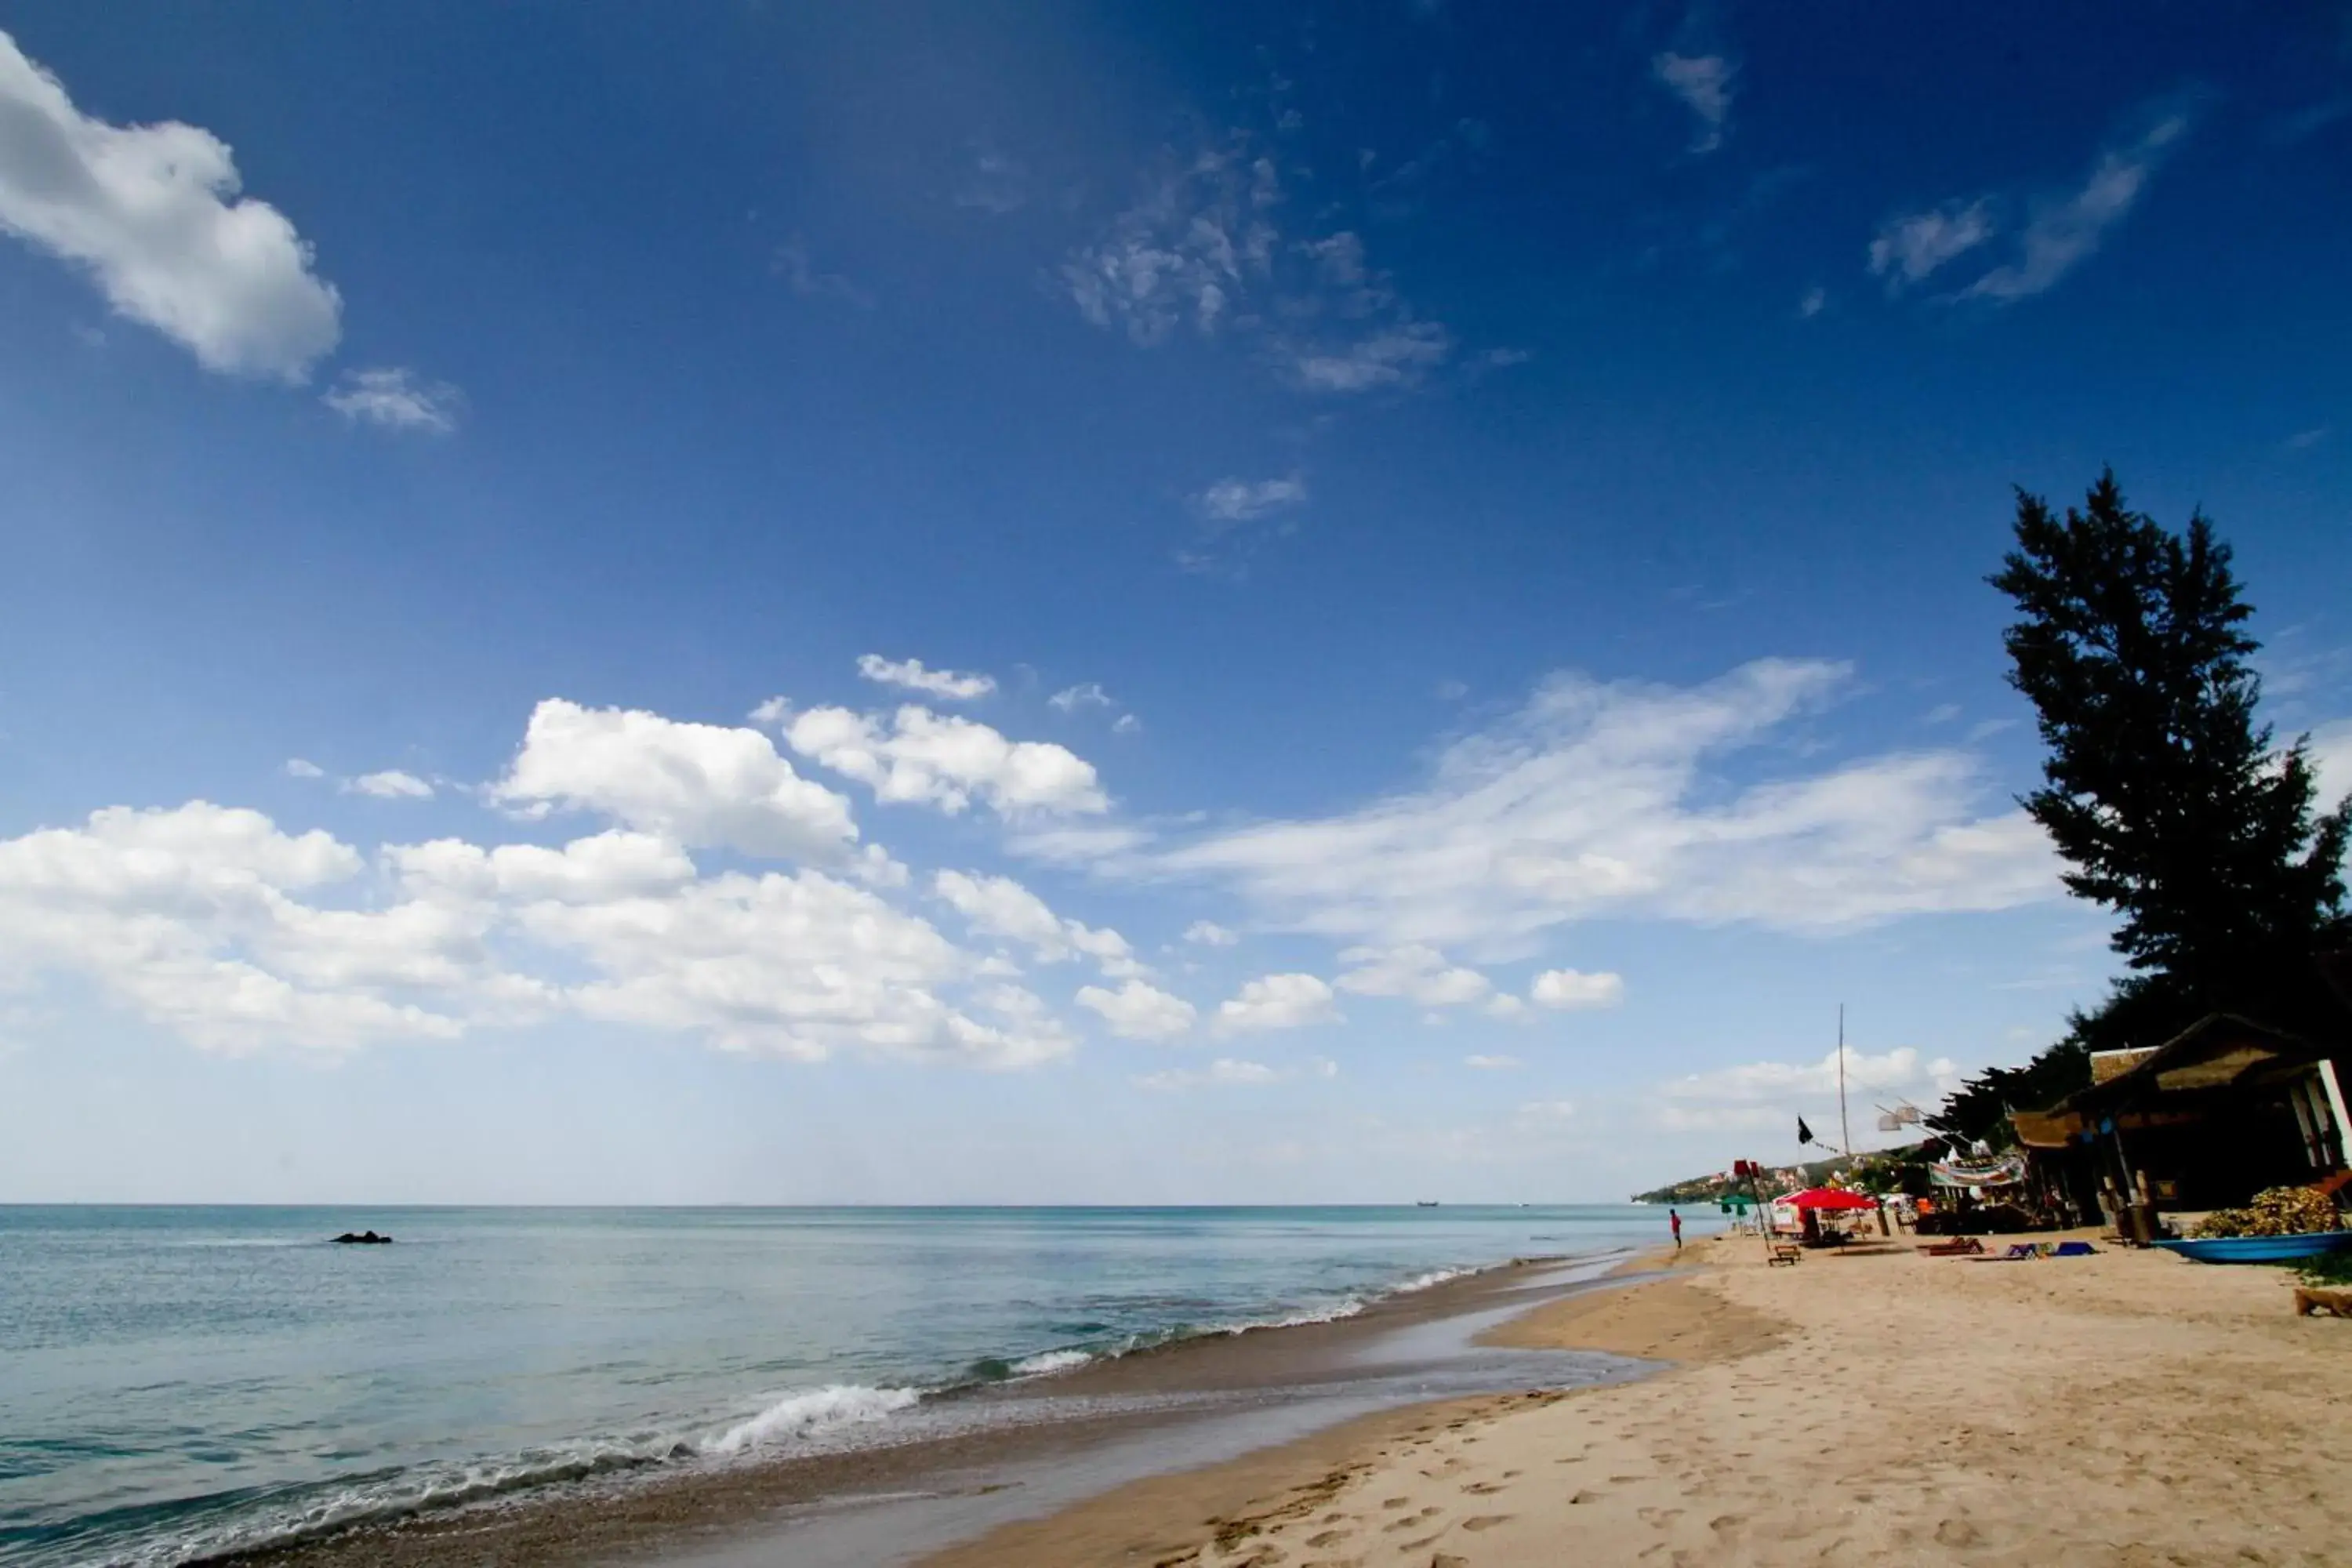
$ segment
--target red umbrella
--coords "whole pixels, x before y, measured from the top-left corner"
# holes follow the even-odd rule
[[[1801,1191],[1774,1200],[1776,1204],[1790,1205],[1800,1210],[1873,1210],[1879,1205],[1874,1198],[1845,1190],[1825,1187],[1818,1187]]]

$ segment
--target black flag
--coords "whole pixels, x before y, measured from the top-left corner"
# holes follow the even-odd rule
[[[1798,1141],[1801,1146],[1814,1142],[1814,1135],[1801,1115],[1798,1119]]]

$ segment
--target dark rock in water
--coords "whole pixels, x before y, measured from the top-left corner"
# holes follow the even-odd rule
[[[362,1233],[345,1232],[331,1239],[338,1244],[350,1244],[371,1245],[391,1244],[394,1238],[387,1235],[381,1235],[371,1229]]]

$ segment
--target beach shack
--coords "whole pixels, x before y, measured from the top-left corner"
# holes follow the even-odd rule
[[[2158,1047],[2094,1058],[2094,1082],[2047,1111],[2012,1112],[2011,1120],[2027,1160],[2029,1183],[2045,1205],[2087,1218],[2103,1210],[2112,1218],[2137,1205],[2147,1211],[2201,1210],[2240,1205],[2264,1188],[2317,1182],[2346,1168],[2349,1126],[2342,1085],[2352,1074],[2352,1051],[2342,1039],[2317,1043],[2235,1015],[2214,1013]]]

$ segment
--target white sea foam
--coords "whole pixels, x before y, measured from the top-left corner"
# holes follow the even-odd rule
[[[1485,1270],[1472,1267],[1458,1267],[1431,1270],[1394,1287],[1391,1294],[1401,1295],[1416,1293],[1454,1279],[1467,1277]]]
[[[1064,1349],[1043,1352],[1012,1363],[1010,1370],[1014,1377],[1042,1376],[1067,1371],[1097,1360],[1095,1353],[1076,1349]]]
[[[731,1455],[778,1443],[803,1440],[840,1427],[877,1422],[919,1402],[920,1391],[906,1387],[878,1389],[858,1385],[833,1385],[784,1396],[750,1418],[731,1426],[700,1447],[703,1452]]]

